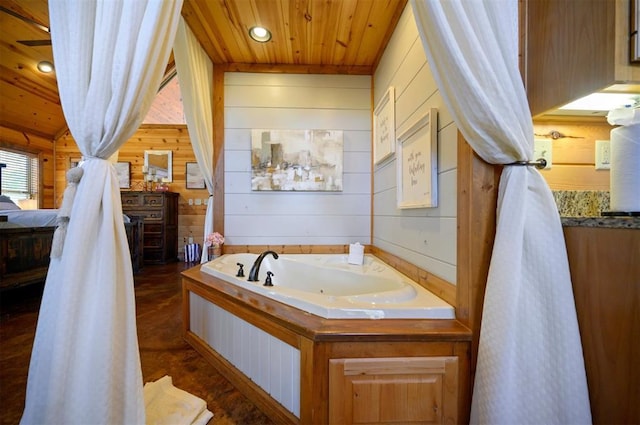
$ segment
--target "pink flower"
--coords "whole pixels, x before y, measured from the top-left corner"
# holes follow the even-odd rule
[[[208,246],[218,247],[223,244],[225,240],[223,235],[217,232],[215,232],[208,235],[205,240],[205,245]]]

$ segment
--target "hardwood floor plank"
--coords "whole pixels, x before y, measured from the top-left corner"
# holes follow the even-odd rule
[[[154,381],[168,375],[172,377],[175,386],[204,399],[215,417],[208,424],[272,424],[271,420],[239,392],[198,353],[182,339],[182,297],[180,272],[189,267],[184,262],[156,266],[146,265],[140,274],[135,276],[135,285],[138,335],[143,378],[144,382]],[[23,411],[28,369],[43,286],[38,284],[17,290],[4,292],[0,296],[0,399],[2,403],[0,410],[0,424],[18,424]]]

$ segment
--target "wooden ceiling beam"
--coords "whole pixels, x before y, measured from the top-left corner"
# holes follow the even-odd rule
[[[8,122],[3,119],[0,119],[0,143],[4,141],[5,147],[8,140],[10,146],[15,140],[13,139],[7,140],[7,134],[20,134],[20,142],[27,144],[31,143],[31,136],[32,136],[49,141],[53,144],[53,139],[49,134],[30,128],[18,125],[12,122]],[[21,143],[20,146],[24,146]]]

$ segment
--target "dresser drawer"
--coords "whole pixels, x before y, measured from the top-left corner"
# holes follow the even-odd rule
[[[132,207],[138,207],[142,205],[141,198],[138,194],[128,193],[121,193],[121,200],[123,208],[124,209]]]
[[[161,223],[155,223],[157,224],[147,222],[146,224],[145,222],[144,229],[145,235],[153,233],[160,234],[164,232],[165,226]]]
[[[162,221],[164,217],[164,211],[161,209],[153,210],[155,209],[149,209],[145,210],[141,210],[136,213],[144,217],[145,224],[146,223],[152,221]]]
[[[158,194],[148,193],[150,194],[146,194],[142,195],[142,206],[147,207],[160,207],[164,205],[164,197],[162,194]]]
[[[148,235],[150,234],[145,234],[144,240],[144,244],[145,250],[149,248],[162,248],[164,243],[162,235],[158,234]]]

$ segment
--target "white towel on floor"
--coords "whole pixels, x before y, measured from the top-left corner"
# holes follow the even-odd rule
[[[204,400],[185,391],[175,387],[170,376],[166,376],[154,382],[145,383],[143,390],[144,394],[146,417],[146,425],[181,425],[185,424],[204,425],[213,417],[213,413],[208,410]]]

